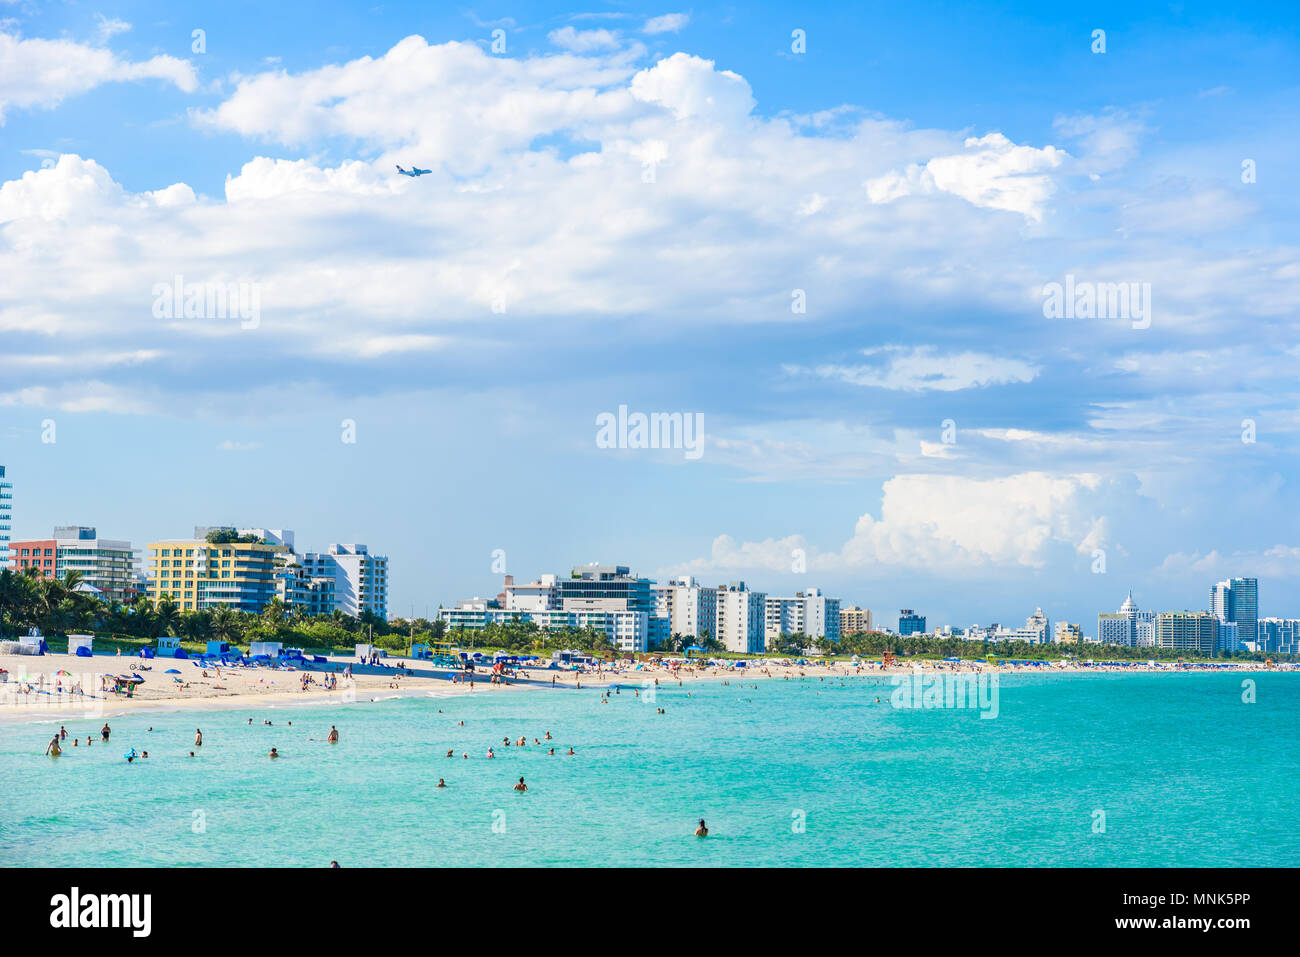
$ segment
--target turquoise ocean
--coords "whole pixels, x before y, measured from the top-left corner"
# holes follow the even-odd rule
[[[412,697],[347,705],[143,713],[111,718],[112,743],[99,744],[100,720],[69,711],[50,720],[0,723],[0,866],[326,866],[583,866],[1295,866],[1300,864],[1300,674],[1254,673],[1255,702],[1243,703],[1242,674],[1002,675],[996,719],[965,709],[896,709],[887,678],[709,681],[637,694],[630,683],[603,705],[600,690],[490,690],[453,698]],[[42,752],[60,723],[82,742],[56,761]],[[712,832],[704,841],[691,836],[700,816]],[[124,761],[128,749],[149,750],[149,760]],[[332,723],[341,731],[337,746],[323,741]],[[204,730],[205,746],[192,748],[195,727]],[[528,747],[501,746],[524,734]],[[276,762],[265,756],[273,745],[285,756]],[[511,791],[522,774],[530,790]]]

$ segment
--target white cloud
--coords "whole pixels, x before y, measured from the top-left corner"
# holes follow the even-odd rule
[[[956,391],[975,387],[1032,381],[1040,371],[1038,367],[1024,360],[973,352],[938,355],[932,347],[919,347],[908,350],[896,347],[861,350],[864,356],[884,355],[884,362],[855,365],[824,365],[813,367],[785,366],[787,373],[836,380],[855,385],[907,391]]]
[[[622,43],[617,32],[604,29],[578,30],[571,26],[566,26],[549,32],[548,39],[556,46],[578,53],[602,52],[618,49]]]
[[[989,566],[1040,568],[1046,564],[1053,550],[1085,555],[1108,542],[1106,517],[1095,513],[1095,495],[1102,480],[1095,474],[1053,475],[1039,471],[989,479],[919,474],[899,475],[885,482],[879,519],[866,512],[859,518],[852,536],[838,552],[815,551],[800,534],[757,542],[739,542],[724,534],[714,540],[710,557],[673,566],[684,573],[754,569],[790,571],[793,549],[804,549],[809,571],[831,572],[882,566],[911,567],[952,571]]]
[[[165,55],[156,56],[146,61],[135,62],[119,58],[109,50],[85,45],[70,40],[24,39],[10,32],[0,32],[0,124],[4,121],[6,110],[13,108],[53,108],[69,97],[84,93],[105,83],[159,78],[186,92],[193,92],[197,87],[197,72],[188,61]]]
[[[684,28],[689,22],[690,16],[686,13],[670,13],[648,19],[641,30],[647,34],[675,33]]]
[[[1048,173],[1060,165],[1069,154],[1050,145],[1041,149],[1015,144],[1000,133],[993,132],[979,138],[966,138],[963,152],[933,157],[923,165],[910,165],[904,172],[892,171],[865,181],[867,193],[873,203],[887,203],[915,193],[946,192],[956,195],[977,206],[1017,212],[1034,221],[1042,221],[1046,203],[1055,191],[1055,184]]]
[[[97,35],[100,43],[105,43],[114,36],[132,30],[131,24],[116,18],[110,19],[101,14],[96,13]]]
[[[632,96],[643,102],[658,104],[672,111],[676,118],[701,117],[722,121],[736,120],[748,115],[755,105],[749,84],[737,74],[728,70],[716,71],[714,62],[683,53],[676,53],[647,70],[640,71],[633,77],[630,89]]]

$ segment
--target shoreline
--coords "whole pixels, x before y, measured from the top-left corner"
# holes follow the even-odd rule
[[[1300,667],[1267,667],[1257,662],[1177,666],[1140,662],[1129,666],[993,665],[978,661],[948,662],[928,660],[900,662],[887,669],[877,663],[856,666],[848,662],[811,662],[805,665],[766,662],[743,669],[712,666],[689,670],[647,665],[592,672],[564,672],[541,668],[524,669],[506,683],[492,684],[488,673],[474,672],[474,684],[450,680],[447,669],[434,669],[426,662],[391,657],[382,668],[361,666],[350,659],[332,658],[326,663],[288,669],[203,667],[193,660],[164,658],[142,659],[103,655],[87,658],[61,654],[40,656],[0,656],[0,667],[9,671],[0,687],[0,724],[53,721],[61,716],[121,717],[138,714],[317,706],[343,706],[412,697],[439,699],[512,690],[603,688],[661,683],[713,680],[770,680],[809,677],[891,677],[917,674],[1062,675],[1099,674],[1209,673],[1245,674],[1298,672]],[[132,698],[97,689],[99,676],[130,673],[143,679]],[[311,686],[328,673],[341,679],[336,691]],[[356,672],[348,685],[340,672],[350,664]],[[304,677],[312,683],[303,691]]]

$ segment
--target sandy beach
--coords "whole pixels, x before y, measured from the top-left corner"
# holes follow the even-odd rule
[[[622,661],[599,671],[561,671],[542,667],[525,669],[497,684],[483,668],[453,682],[450,672],[419,660],[388,658],[379,666],[362,665],[349,656],[330,657],[327,662],[277,667],[216,667],[189,660],[100,655],[89,658],[60,654],[0,657],[0,718],[55,716],[60,712],[117,715],[146,710],[195,710],[331,703],[346,704],[403,696],[443,697],[531,689],[623,686],[718,679],[775,679],[814,676],[900,675],[921,672],[971,672],[1005,674],[1072,674],[1103,671],[1129,673],[1224,670],[1220,667],[1135,663],[1120,668],[1061,662],[1038,666],[971,662],[901,661],[886,670],[879,663],[754,661],[743,669],[718,665],[675,667],[667,663]],[[102,689],[104,676],[136,676],[144,680],[134,686],[130,696]],[[1234,671],[1266,671],[1264,664],[1249,662],[1232,665]],[[338,682],[332,691],[323,686],[328,675]]]

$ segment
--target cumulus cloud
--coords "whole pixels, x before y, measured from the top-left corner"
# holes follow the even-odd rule
[[[750,86],[742,77],[732,71],[715,69],[715,62],[683,53],[675,53],[649,69],[638,72],[632,79],[630,90],[633,97],[642,102],[658,104],[670,110],[676,118],[701,117],[722,121],[739,119],[747,115],[755,105]]]
[[[1039,471],[987,479],[925,474],[898,475],[885,482],[879,518],[867,512],[858,519],[851,538],[837,551],[815,551],[800,534],[756,542],[739,542],[724,534],[714,540],[710,556],[674,566],[687,573],[752,569],[789,571],[794,549],[802,549],[809,570],[829,572],[885,566],[956,570],[990,566],[1038,568],[1046,565],[1054,548],[1084,555],[1108,543],[1108,525],[1095,497],[1103,481],[1096,474],[1055,475]]]
[[[888,203],[916,193],[948,192],[978,206],[1017,212],[1034,221],[1042,221],[1046,203],[1056,190],[1050,173],[1069,155],[1052,145],[1040,148],[1015,144],[1001,133],[994,132],[981,137],[966,138],[961,152],[934,157],[922,165],[912,164],[904,172],[892,171],[865,181],[866,192],[873,203]]]
[[[190,62],[162,54],[140,62],[123,59],[108,50],[79,43],[71,40],[25,39],[14,33],[0,30],[0,123],[4,122],[6,111],[15,108],[53,108],[68,98],[88,91],[106,83],[153,79],[163,80],[186,92],[193,92],[197,87],[197,73]],[[105,39],[121,29],[121,21],[106,21],[109,32]]]

